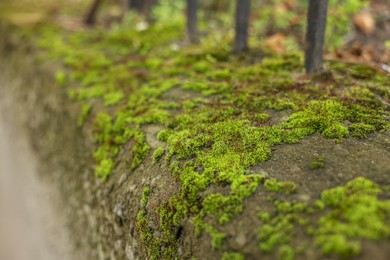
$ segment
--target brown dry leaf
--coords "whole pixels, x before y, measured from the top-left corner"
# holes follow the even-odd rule
[[[354,24],[358,29],[364,33],[364,34],[369,35],[374,32],[375,28],[375,21],[372,15],[367,11],[363,11],[355,15],[353,20]]]
[[[283,3],[276,5],[274,8],[276,14],[284,14],[288,11],[286,6]]]
[[[297,4],[296,0],[287,0],[285,1],[284,2],[285,6],[290,10],[294,9],[295,7],[296,9]]]
[[[283,53],[286,51],[285,48],[284,42],[285,42],[286,37],[285,35],[281,33],[277,33],[267,38],[266,41],[265,46],[269,49],[275,52],[279,53]]]

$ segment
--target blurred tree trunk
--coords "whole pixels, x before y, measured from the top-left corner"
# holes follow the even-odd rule
[[[187,18],[187,28],[186,26],[187,32],[187,40],[191,43],[195,43],[197,40],[198,33],[197,20],[198,0],[187,0],[186,14]]]
[[[147,19],[149,23],[153,22],[152,11],[153,6],[157,4],[158,2],[158,0],[128,0],[129,2],[129,3],[128,7],[131,9],[135,9],[138,13],[142,13]]]
[[[323,62],[323,52],[326,26],[327,16],[328,0],[310,0],[309,2],[307,24],[305,58],[305,69],[308,74],[317,72],[322,70]]]
[[[87,13],[84,20],[84,23],[88,25],[93,25],[95,23],[96,19],[97,12],[102,1],[100,0],[94,0]]]
[[[129,2],[129,8],[134,9],[139,12],[142,12],[143,13],[145,9],[145,2],[149,0],[144,1],[146,0],[128,0]]]
[[[250,9],[251,1],[249,0],[237,0],[236,10],[235,25],[235,36],[233,52],[236,53],[240,53],[240,52],[248,50],[248,45],[247,41],[248,35],[248,29],[249,23]]]

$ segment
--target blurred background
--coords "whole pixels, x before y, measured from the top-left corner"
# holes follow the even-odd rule
[[[326,44],[327,58],[356,62],[375,62],[388,63],[389,59],[390,40],[390,3],[385,0],[330,0],[329,5]],[[260,45],[280,53],[303,50],[306,21],[307,1],[289,0],[252,0],[252,8],[250,18],[250,47],[256,47]],[[181,0],[108,0],[99,2],[100,6],[97,12],[95,26],[107,28],[112,28],[116,27],[146,29],[148,24],[163,23],[167,21],[175,21],[184,27],[185,1]],[[50,17],[53,23],[59,24],[70,30],[81,30],[85,27],[82,22],[94,1],[82,0],[59,1],[45,0],[23,0],[11,1],[3,0],[1,12],[12,22],[21,26],[33,26]],[[199,26],[201,35],[206,36],[223,37],[228,40],[233,37],[235,1],[227,0],[210,0],[206,1],[199,1]],[[129,12],[123,12],[127,5]]]

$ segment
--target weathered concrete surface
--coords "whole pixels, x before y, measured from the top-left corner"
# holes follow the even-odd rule
[[[38,171],[39,162],[29,143],[27,133],[15,125],[12,111],[10,111],[12,99],[6,99],[5,93],[1,91],[0,102],[0,259],[9,260],[50,260],[54,259],[63,260],[73,260],[68,231],[65,225],[65,221],[58,208],[61,204],[58,192],[48,180],[44,180]],[[0,78],[1,90],[11,86],[6,86],[4,81]]]
[[[51,92],[50,88],[55,87],[53,79],[48,76],[40,70],[28,46],[20,39],[0,25],[1,34],[7,37],[0,37],[0,260],[9,260],[94,259],[82,251],[88,247],[85,241],[91,240],[80,227],[85,226],[85,219],[79,217],[83,207],[81,183],[71,177],[76,175],[83,176],[80,172],[84,164],[83,157],[78,158],[82,145],[74,145],[80,141],[74,131],[75,127],[66,128],[58,136],[59,130],[63,128],[69,118],[60,101],[62,97],[60,92]],[[79,194],[73,194],[75,190],[80,190]],[[74,158],[79,160],[76,164]]]

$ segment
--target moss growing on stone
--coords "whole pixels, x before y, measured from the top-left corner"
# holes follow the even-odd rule
[[[165,152],[164,148],[160,147],[158,147],[153,153],[153,158],[152,163],[153,165],[157,164],[160,159],[161,159]]]
[[[249,173],[249,168],[270,159],[273,146],[296,143],[312,134],[318,133],[327,138],[343,139],[350,135],[363,138],[370,132],[387,130],[389,124],[382,115],[386,114],[376,94],[389,95],[383,87],[384,78],[375,74],[368,90],[358,79],[359,69],[349,65],[347,69],[341,64],[330,64],[333,77],[339,80],[337,87],[326,80],[317,82],[296,80],[290,75],[302,72],[302,55],[296,54],[278,55],[266,52],[261,62],[248,62],[251,57],[227,57],[228,49],[224,49],[212,39],[206,39],[201,46],[172,50],[168,46],[179,38],[182,27],[179,20],[173,20],[142,32],[132,29],[117,29],[108,33],[97,30],[63,35],[60,30],[44,29],[39,45],[49,51],[54,59],[62,59],[69,72],[69,93],[82,107],[80,126],[89,117],[94,126],[96,175],[105,180],[112,174],[119,151],[126,146],[130,147],[128,168],[135,169],[146,159],[150,149],[142,127],[149,124],[157,124],[166,127],[156,137],[166,143],[166,159],[170,171],[180,185],[180,191],[158,207],[160,237],[153,237],[153,230],[148,225],[148,215],[146,210],[140,210],[137,219],[137,226],[150,258],[174,258],[178,241],[177,233],[183,220],[193,218],[197,233],[207,232],[212,238],[212,247],[223,248],[226,237],[211,223],[227,224],[244,210],[244,200],[264,185],[265,192],[275,193],[279,196],[287,196],[297,190],[296,184]],[[260,236],[260,248],[267,252],[278,250],[280,257],[290,258],[296,253],[288,244],[294,231],[294,225],[304,225],[305,220],[297,216],[305,211],[306,206],[298,203],[275,203],[276,216],[264,213],[262,220],[267,223]],[[175,88],[198,92],[208,98],[190,97],[184,101],[177,97],[172,100],[167,93]],[[264,109],[282,110],[291,109],[292,115],[278,124],[272,126],[272,119]],[[339,206],[336,201],[349,195],[325,192],[320,204],[326,208]],[[152,163],[156,163],[165,152],[161,147],[156,149],[152,157]],[[324,245],[319,235],[318,242],[331,255],[339,245]],[[224,193],[200,194],[212,187],[223,189]],[[347,235],[337,236],[339,241],[349,241]],[[94,114],[89,104],[101,103],[100,107],[94,105]],[[328,92],[340,94],[329,99]],[[313,212],[322,211],[313,205]],[[146,202],[142,199],[141,206],[146,207]],[[332,235],[325,232],[322,236]]]
[[[293,193],[297,190],[297,186],[294,183],[290,182],[279,182],[274,179],[270,178],[272,179],[267,179],[264,184],[264,188],[265,187],[267,191],[271,191],[276,192],[289,194]]]
[[[310,169],[313,170],[321,169],[325,167],[325,158],[323,157],[319,157],[317,158],[310,163]]]
[[[146,206],[148,202],[149,196],[149,195],[151,191],[149,187],[145,187],[147,188],[144,188],[141,201],[141,206]]]
[[[344,186],[328,190],[322,192],[322,199],[325,204],[330,207],[330,212],[323,216],[319,221],[319,227],[315,234],[315,242],[321,249],[324,255],[336,255],[343,258],[350,258],[361,253],[361,239],[380,240],[378,239],[390,237],[390,226],[388,223],[390,216],[390,205],[389,201],[380,201],[377,196],[381,191],[380,187],[372,181],[359,177],[349,182]]]
[[[222,257],[222,260],[243,260],[245,259],[243,255],[239,253],[235,252],[225,252]]]
[[[268,253],[277,252],[281,259],[287,258],[292,259],[298,252],[291,247],[291,242],[293,237],[297,236],[299,227],[305,227],[309,236],[313,237],[313,246],[319,247],[323,255],[328,256],[332,255],[344,259],[349,259],[362,253],[362,240],[371,240],[375,241],[390,237],[390,227],[389,223],[390,215],[390,202],[387,200],[379,200],[379,196],[381,189],[376,183],[361,177],[352,180],[343,186],[337,187],[322,191],[321,200],[311,204],[292,202],[281,200],[275,200],[275,211],[272,215],[268,212],[257,214],[263,223],[260,227],[259,232],[259,244],[260,250]],[[297,244],[300,241],[295,241],[294,244],[297,249]],[[321,217],[311,218],[313,214]]]
[[[349,127],[350,132],[351,130],[352,136],[363,139],[363,138],[367,138],[368,134],[373,132],[376,130],[375,127],[375,126],[363,123],[354,123],[356,124],[351,124]]]

